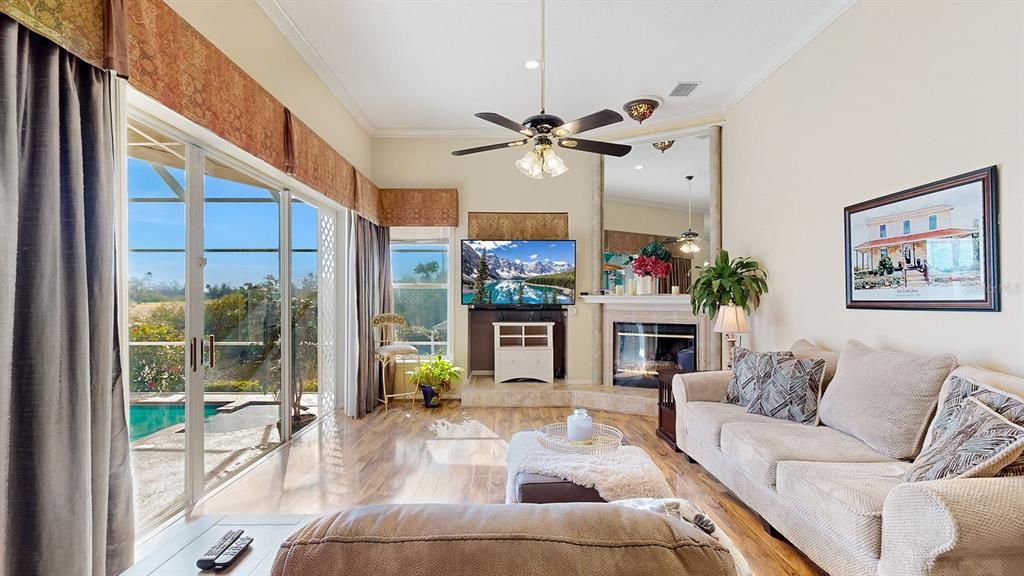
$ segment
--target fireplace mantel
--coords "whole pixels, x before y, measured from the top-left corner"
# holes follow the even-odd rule
[[[661,294],[644,296],[632,295],[582,295],[581,299],[588,304],[598,304],[621,309],[637,309],[636,307],[648,310],[663,310],[668,309],[689,311],[691,307],[691,300],[689,295],[685,294],[680,295]]]

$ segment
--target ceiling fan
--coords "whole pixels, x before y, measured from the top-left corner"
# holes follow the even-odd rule
[[[694,254],[700,251],[699,238],[699,234],[692,230],[692,181],[695,176],[689,175],[684,178],[687,180],[689,189],[688,196],[688,228],[686,232],[681,233],[678,238],[673,238],[660,242],[664,245],[679,243],[679,251],[685,254]]]
[[[559,117],[545,112],[545,0],[541,0],[541,67],[540,113],[529,117],[520,123],[494,112],[482,112],[474,115],[479,118],[519,133],[524,137],[512,141],[453,151],[452,155],[459,156],[506,148],[523,146],[532,143],[532,147],[526,155],[516,162],[516,167],[527,176],[537,179],[543,178],[545,174],[555,177],[565,173],[568,169],[554,150],[554,146],[586,152],[622,157],[630,152],[632,146],[576,138],[578,134],[622,121],[622,115],[608,108],[566,123]]]

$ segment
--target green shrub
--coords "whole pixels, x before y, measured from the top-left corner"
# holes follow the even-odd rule
[[[265,393],[265,391],[259,381],[255,380],[215,380],[205,384],[205,391],[214,393],[221,392]]]

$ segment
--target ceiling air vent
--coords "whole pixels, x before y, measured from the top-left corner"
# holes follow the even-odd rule
[[[668,95],[670,97],[685,97],[690,95],[700,84],[700,82],[678,82]]]

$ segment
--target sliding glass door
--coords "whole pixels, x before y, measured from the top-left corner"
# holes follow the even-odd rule
[[[233,167],[206,156],[204,181],[203,272],[203,396],[204,409],[217,415],[204,421],[204,482],[207,490],[281,442],[282,373],[281,342],[282,310],[280,227],[282,192]]]
[[[185,435],[180,432],[185,421],[186,361],[186,307],[185,276],[186,220],[185,144],[145,125],[133,122],[129,124],[127,171],[127,242],[129,374],[129,419],[138,527],[146,527],[185,505]]]
[[[205,150],[146,119],[129,119],[128,157],[128,300],[131,433],[136,490],[137,525],[142,532],[186,507],[282,443],[325,410],[333,410],[341,366],[334,350],[335,325],[336,210],[296,197],[263,174],[214,151]]]

